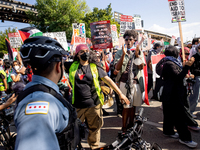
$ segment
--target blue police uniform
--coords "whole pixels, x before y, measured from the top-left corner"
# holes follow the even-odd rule
[[[15,150],[56,150],[60,149],[56,134],[61,132],[67,127],[69,118],[69,112],[67,108],[58,100],[53,96],[51,94],[40,91],[38,91],[30,94],[21,101],[16,109],[14,117],[15,124],[17,128],[17,136],[16,141]],[[33,75],[32,82],[28,83],[25,88],[26,89],[34,85],[39,84],[43,84],[52,88],[59,93],[59,88],[55,83],[48,79],[44,77],[36,75]]]

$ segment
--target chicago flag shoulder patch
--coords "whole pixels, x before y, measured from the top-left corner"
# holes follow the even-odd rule
[[[49,106],[49,102],[43,101],[34,101],[36,102],[31,102],[27,104],[25,111],[26,116],[27,115],[38,114],[48,114]]]

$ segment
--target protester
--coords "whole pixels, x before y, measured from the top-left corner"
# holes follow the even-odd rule
[[[25,73],[26,68],[21,66],[20,65],[19,61],[15,60],[17,61],[13,61],[12,68],[13,66],[12,71],[12,73],[10,75],[14,83],[14,84],[18,82],[22,82],[25,83],[24,78],[24,76],[23,76]]]
[[[187,117],[185,111],[184,104],[187,100],[186,89],[184,85],[183,84],[183,80],[188,72],[190,66],[194,63],[194,59],[193,58],[185,63],[185,66],[182,66],[182,63],[177,59],[178,57],[179,52],[177,48],[173,46],[168,46],[170,47],[166,48],[165,53],[167,61],[163,64],[163,69],[161,75],[164,81],[164,85],[163,92],[161,98],[162,103],[163,107],[163,113],[164,117],[163,126],[163,134],[170,137],[177,138],[179,137],[179,142],[188,146],[189,147],[193,148],[197,146],[197,143],[193,141],[192,140],[191,134],[187,126],[187,120],[186,122]],[[174,127],[175,127],[178,133],[178,134],[174,131]]]
[[[149,92],[153,86],[153,82],[152,69],[152,63],[151,56],[160,54],[164,46],[161,42],[156,42],[154,45],[153,50],[152,48],[149,52],[146,60],[147,64],[148,78],[148,90],[147,88],[148,94]]]
[[[195,83],[193,85],[192,90],[193,88],[193,93],[191,93],[189,97],[190,105],[190,112],[194,118],[197,118],[196,115],[193,114],[195,110],[198,103],[199,98],[200,86],[200,44],[198,44],[195,48],[196,52],[197,53],[192,56],[195,60],[194,64],[192,65],[190,70],[193,75],[194,75],[195,79]]]
[[[192,41],[192,47],[190,51],[189,60],[195,53],[196,55],[196,46],[200,43],[200,39],[196,38],[195,37]]]
[[[7,91],[7,80],[5,70],[4,72],[3,67],[0,67],[0,95],[1,97],[5,97],[6,95],[5,91]]]
[[[190,50],[192,48],[192,44],[193,43],[189,42],[188,41],[187,46]]]
[[[135,47],[134,43],[136,42],[137,36],[137,32],[134,30],[127,30],[124,35],[123,37],[125,41],[125,45],[122,45],[122,50],[118,50],[115,56],[115,69],[119,71],[116,78],[116,82],[119,82],[120,89],[123,93],[125,95],[133,96],[133,94],[128,94],[130,90],[126,88],[126,82],[128,87],[130,83],[131,84],[134,85],[132,84],[139,83],[140,85],[140,90],[142,93],[145,89],[141,87],[145,84],[140,82],[142,81],[138,79],[142,78],[142,76],[138,76],[143,68],[144,64],[145,63],[143,63],[138,66],[134,65],[134,59],[140,57],[141,54],[143,57],[143,53],[137,48],[136,50],[132,51]],[[133,102],[133,99],[131,98],[129,99],[130,103],[129,105],[125,104],[123,109],[122,116],[122,131],[124,132],[129,128],[133,126],[134,122],[135,112],[135,108],[137,102],[138,104],[138,101],[143,101],[140,99],[135,99]]]
[[[99,85],[99,80],[103,81],[117,92],[121,100],[127,104],[129,104],[129,102],[127,98],[123,95],[119,89],[115,84],[107,75],[101,67],[101,64],[99,63],[97,58],[95,52],[89,51],[89,49],[86,44],[81,44],[76,47],[74,61],[72,64],[68,63],[65,63],[65,66],[67,73],[69,68],[69,78],[72,85],[72,103],[75,108],[76,108],[78,117],[83,123],[85,119],[86,120],[88,125],[89,132],[88,139],[87,139],[91,149],[93,149],[98,148],[100,140],[100,130],[103,125],[102,108],[101,110],[103,103],[104,105],[104,100],[101,93],[101,89]]]
[[[11,62],[7,59],[5,59],[4,62],[4,69],[6,70],[4,70],[6,74],[7,80],[7,86],[8,84],[7,88],[8,86],[6,93],[9,94],[11,93],[12,89],[11,89],[13,81],[12,80],[11,76],[12,70],[12,66]]]
[[[113,60],[110,65],[110,70],[111,74],[110,77],[115,83],[115,79],[117,75],[117,74],[120,72],[116,70],[115,68],[114,61],[116,52],[117,54],[118,49],[116,48],[113,49],[113,55],[112,53],[113,57]],[[123,108],[123,106],[121,102],[120,101],[119,97],[115,91],[114,91],[116,103],[117,105],[117,115],[118,117],[122,116]],[[117,82],[116,84],[118,84]]]

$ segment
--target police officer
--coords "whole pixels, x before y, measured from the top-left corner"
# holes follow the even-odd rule
[[[15,146],[15,150],[56,150],[60,149],[58,139],[56,134],[60,133],[68,126],[69,122],[69,109],[65,107],[63,103],[57,98],[50,93],[36,90],[35,92],[31,93],[26,96],[21,101],[17,100],[18,105],[15,112],[14,119],[17,130],[17,136]],[[42,85],[51,89],[60,96],[59,89],[57,84],[63,75],[63,56],[67,54],[60,44],[55,40],[51,38],[40,36],[36,37],[26,39],[20,50],[20,53],[24,63],[27,63],[31,65],[34,74],[32,78],[32,82],[27,84],[24,90],[21,94],[27,90],[32,88],[36,85]]]

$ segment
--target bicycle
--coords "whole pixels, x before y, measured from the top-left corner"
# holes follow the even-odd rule
[[[143,110],[145,109],[141,108],[136,116],[135,121],[135,125],[129,129],[125,133],[121,131],[119,133],[118,131],[118,136],[116,141],[115,141],[111,144],[108,146],[102,147],[95,150],[133,150],[131,149],[140,150],[162,150],[162,148],[156,143],[151,144],[145,141],[141,136],[142,136],[143,128],[143,123],[147,121],[147,118],[143,117],[142,118]]]

